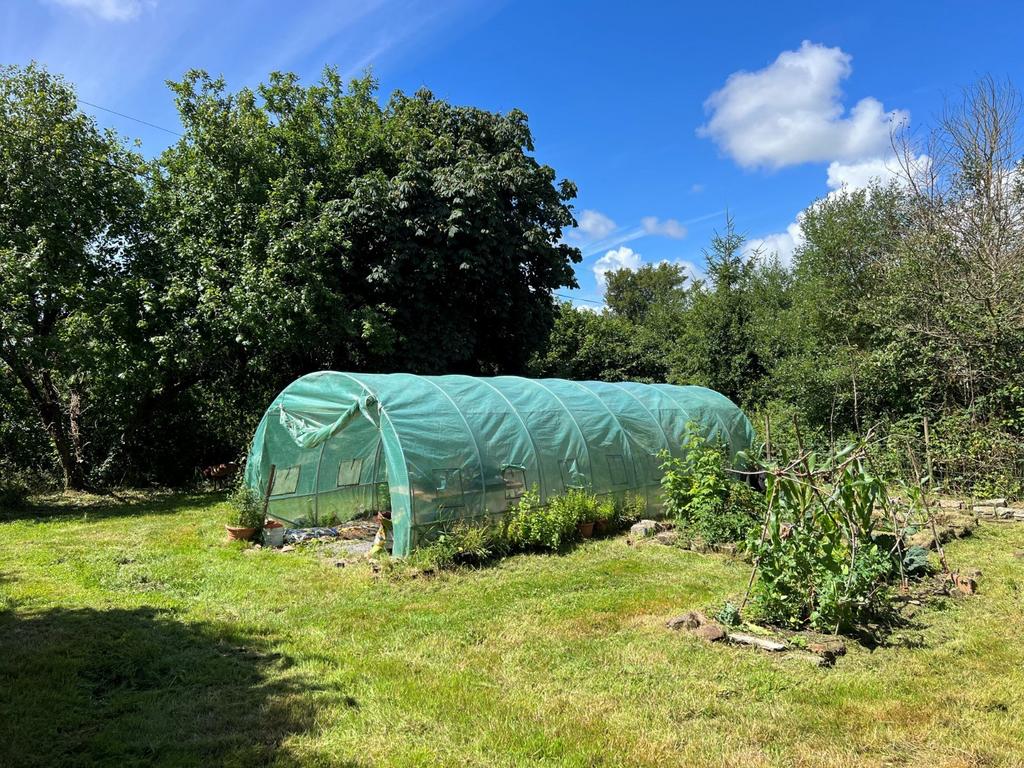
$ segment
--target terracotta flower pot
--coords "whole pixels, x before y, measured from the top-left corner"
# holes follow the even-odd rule
[[[257,531],[256,528],[227,525],[225,527],[227,532],[229,541],[236,541],[240,540],[249,541],[254,537]]]
[[[592,538],[594,533],[594,521],[580,522],[578,528],[581,539],[587,539]]]
[[[595,522],[594,529],[595,534],[600,535],[610,532],[612,529],[612,525],[611,521],[602,519]]]

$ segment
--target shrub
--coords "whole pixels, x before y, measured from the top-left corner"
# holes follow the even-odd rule
[[[23,508],[27,502],[31,490],[30,485],[24,473],[7,465],[0,465],[0,510],[17,510]]]
[[[598,502],[594,511],[593,521],[605,524],[610,527],[617,527],[619,523],[620,506],[613,498],[607,497]]]
[[[614,522],[617,527],[622,527],[633,524],[641,519],[646,515],[647,509],[646,501],[644,497],[636,494],[626,493],[622,499],[616,502],[615,507],[615,515]]]
[[[426,546],[415,550],[410,558],[410,562],[417,567],[439,570],[460,565],[479,565],[496,556],[503,554],[505,550],[504,535],[499,527],[489,522],[476,523],[465,521],[457,521],[439,532],[435,540]]]
[[[682,532],[702,539],[707,543],[742,542],[763,516],[763,495],[741,481],[730,478],[726,470],[726,458],[723,446],[710,444],[696,429],[690,429],[682,445],[683,458],[674,458],[666,452],[660,454],[663,474],[661,483],[666,512],[674,519]]]
[[[511,512],[506,530],[510,544],[522,548],[537,548],[557,551],[578,537],[577,527],[581,522],[597,520],[599,515],[608,511],[599,512],[602,505],[595,495],[581,489],[571,489],[565,494],[549,498],[546,506],[541,505],[538,493],[535,489],[524,494]]]
[[[244,481],[240,481],[231,495],[229,501],[231,512],[230,524],[240,527],[262,529],[264,520],[262,495],[245,485]]]

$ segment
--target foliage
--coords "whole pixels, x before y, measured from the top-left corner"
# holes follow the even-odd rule
[[[75,91],[69,84],[36,64],[0,68],[0,172],[4,204],[0,208],[0,397],[9,391],[35,412],[34,430],[46,432],[66,486],[77,489],[85,487],[89,462],[104,459],[103,450],[124,420],[115,406],[129,394],[144,355],[136,329],[139,307],[133,245],[138,241],[143,189],[137,177],[141,161],[113,131],[99,131],[94,120],[78,109]],[[17,448],[19,454],[34,447],[28,437]],[[90,432],[106,440],[89,440]]]
[[[428,545],[414,550],[409,559],[412,566],[426,569],[441,570],[461,565],[479,565],[496,556],[503,554],[507,548],[502,528],[487,521],[481,522],[458,521],[444,527]]]
[[[326,68],[319,82],[304,87],[293,74],[274,74],[254,91],[228,92],[223,81],[194,70],[172,86],[186,134],[155,162],[159,174],[146,203],[158,248],[154,250],[148,303],[155,308],[151,337],[168,364],[166,388],[180,387],[186,411],[201,414],[203,429],[231,447],[245,444],[260,414],[250,404],[268,402],[278,390],[303,372],[325,369],[400,370],[422,373],[520,373],[551,327],[557,309],[550,291],[575,284],[571,265],[580,259],[578,250],[562,242],[562,230],[574,224],[569,205],[576,189],[532,157],[533,140],[523,112],[500,114],[451,105],[422,90],[411,96],[397,92],[384,104],[378,103],[377,84],[369,75],[346,84],[335,70]]]
[[[536,488],[524,493],[510,513],[506,533],[511,545],[518,548],[538,548],[558,551],[578,537],[577,526],[586,519],[596,520],[597,498],[581,489],[571,489],[566,494],[549,498],[546,505],[542,505]]]
[[[239,481],[231,495],[230,502],[231,511],[230,516],[230,524],[245,528],[252,528],[261,529],[264,523],[263,500],[261,494],[248,487],[243,481]]]
[[[590,517],[595,522],[599,522],[611,526],[617,526],[620,522],[620,516],[623,511],[625,505],[617,502],[608,496],[598,500],[596,505]]]
[[[228,91],[223,81],[194,70],[171,86],[183,127],[183,138],[147,165],[114,134],[98,130],[66,82],[34,65],[0,70],[0,173],[6,205],[0,209],[0,418],[16,412],[16,421],[0,420],[0,443],[22,467],[49,469],[56,461],[66,484],[133,482],[188,483],[197,466],[238,458],[266,402],[287,383],[310,370],[351,368],[438,373],[520,373],[547,336],[558,308],[551,291],[575,284],[572,267],[581,255],[561,237],[574,223],[570,204],[576,187],[536,160],[527,117],[517,109],[503,114],[449,104],[425,90],[381,100],[371,76],[344,83],[336,71],[327,68],[318,82],[303,86],[294,75],[276,73],[254,90]],[[49,445],[32,435],[48,428]]]
[[[934,568],[929,558],[929,551],[923,547],[914,545],[906,548],[903,553],[902,570],[909,578],[920,578],[928,575],[933,572]]]
[[[615,503],[615,512],[614,521],[617,526],[621,527],[633,524],[643,518],[647,511],[647,506],[646,501],[641,494],[628,493]]]
[[[815,453],[804,454],[803,459],[766,466],[768,493],[772,503],[763,538],[752,530],[748,543],[756,561],[757,579],[752,593],[755,613],[764,621],[794,627],[808,626],[826,632],[850,632],[862,629],[869,623],[887,618],[892,610],[892,590],[890,584],[897,571],[892,555],[876,540],[874,513],[887,491],[882,480],[870,471],[861,446],[851,445],[820,463]]]
[[[691,423],[681,445],[682,457],[677,459],[664,450],[659,456],[663,473],[661,483],[666,513],[674,519],[681,531],[692,537],[698,537],[707,544],[744,541],[763,513],[763,498],[748,485],[727,475],[725,449],[720,444],[710,443]]]
[[[716,621],[727,626],[738,626],[741,622],[741,617],[739,608],[729,601],[726,601],[716,613],[714,617]]]
[[[6,462],[0,461],[0,510],[19,510],[24,506],[32,489],[26,473]]]

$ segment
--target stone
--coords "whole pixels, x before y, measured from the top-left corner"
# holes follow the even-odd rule
[[[813,666],[821,668],[826,668],[834,666],[835,661],[834,657],[830,660],[816,654],[807,652],[798,651],[785,654],[785,658],[790,658],[808,663]]]
[[[957,574],[954,577],[954,582],[957,589],[962,593],[968,595],[972,595],[976,593],[977,589],[977,583],[975,579]]]
[[[654,536],[657,530],[657,525],[656,521],[648,519],[644,519],[632,525],[630,529],[630,536],[636,538],[645,538]]]
[[[290,552],[295,550],[295,547],[291,545],[286,545],[282,547],[278,550],[278,551],[282,553]]]
[[[678,532],[670,530],[666,530],[657,533],[654,538],[660,543],[671,546],[676,545],[681,537]]]
[[[692,631],[693,635],[708,642],[717,642],[726,639],[727,635],[720,625],[709,623],[700,626]]]
[[[695,611],[690,611],[682,615],[669,620],[666,625],[669,629],[678,630],[680,629],[693,630],[707,623],[707,619],[702,613]]]
[[[743,633],[731,633],[726,637],[730,642],[754,646],[767,651],[776,652],[786,650],[787,646],[783,643],[769,639]]]
[[[1018,509],[1013,510],[1013,518],[1016,520],[1024,520],[1024,510]]]
[[[808,644],[808,650],[820,657],[822,667],[830,667],[834,666],[838,658],[846,655],[847,649],[845,643],[840,640],[827,640],[825,641],[813,642]]]
[[[981,506],[998,507],[1006,506],[1006,499],[1002,497],[978,500],[973,503],[975,507]]]
[[[985,516],[994,517],[998,519],[1009,519],[1014,516],[1015,512],[1012,508],[1004,506],[998,507],[984,508],[978,509],[978,514],[984,514]]]
[[[1016,558],[1024,558],[1024,550],[1018,550],[1013,553],[1013,557]]]
[[[827,641],[812,642],[808,644],[808,650],[819,655],[831,654],[833,656],[844,656],[847,650],[844,642],[840,640],[825,640]]]
[[[962,509],[966,506],[962,500],[954,499],[938,499],[937,503],[939,507],[946,509],[952,509],[957,510]]]
[[[929,549],[933,548],[935,544],[935,540],[930,530],[923,529],[908,537],[906,542],[908,547],[920,547],[925,549]]]

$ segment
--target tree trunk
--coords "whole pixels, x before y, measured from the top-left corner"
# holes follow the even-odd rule
[[[76,490],[85,490],[86,485],[78,426],[78,419],[80,408],[78,394],[73,392],[68,406],[64,405],[48,371],[42,374],[42,402],[36,404],[41,416],[53,443],[62,469],[65,489]]]
[[[24,387],[28,396],[34,405],[45,429],[49,435],[61,466],[65,489],[85,490],[86,486],[84,468],[78,426],[78,416],[80,412],[80,400],[77,393],[72,393],[71,401],[66,408],[48,370],[43,371],[37,380],[31,371],[10,354],[0,357],[7,364]]]

